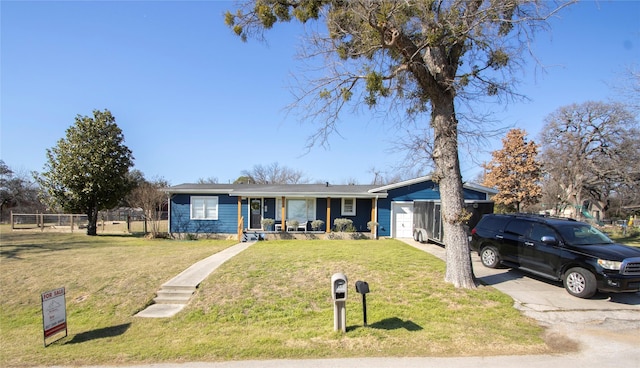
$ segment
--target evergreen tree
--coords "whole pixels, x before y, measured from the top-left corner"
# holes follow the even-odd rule
[[[78,115],[75,119],[75,124],[66,130],[66,138],[60,139],[55,147],[47,150],[47,161],[44,171],[38,179],[41,188],[54,203],[50,205],[58,205],[66,212],[87,214],[88,218],[87,235],[96,235],[98,211],[113,208],[124,198],[133,185],[129,179],[129,168],[133,166],[132,152],[124,144],[124,137],[110,111],[93,110],[93,117]]]

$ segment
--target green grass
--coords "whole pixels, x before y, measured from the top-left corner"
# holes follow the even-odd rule
[[[624,244],[637,247],[640,247],[640,231],[636,228],[631,228],[627,229],[626,233],[623,233],[622,230],[616,228],[615,230],[608,233],[612,240]]]
[[[88,237],[84,235],[10,232],[1,233],[0,286],[2,294],[0,328],[0,366],[128,364],[159,362],[214,361],[237,359],[330,358],[365,356],[457,356],[548,353],[554,350],[543,342],[544,331],[534,321],[520,315],[513,307],[512,299],[487,286],[473,290],[458,290],[444,283],[444,263],[435,257],[394,240],[343,240],[267,241],[258,243],[223,265],[201,284],[190,304],[175,317],[163,319],[143,319],[133,315],[150,303],[160,285],[193,263],[228,246],[234,242],[205,240],[193,241],[150,240],[123,236]],[[69,336],[43,348],[40,292],[65,286]],[[330,295],[330,277],[335,272],[344,272],[349,279],[349,298],[347,302],[347,333],[333,332],[333,306]],[[371,291],[367,296],[368,328],[363,327],[361,299],[354,286],[356,280],[368,281]]]

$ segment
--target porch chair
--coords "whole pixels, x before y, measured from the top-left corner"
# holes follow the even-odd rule
[[[306,222],[299,223],[298,227],[297,225],[297,230],[298,230],[302,229],[305,233],[307,230],[308,221],[304,221]]]

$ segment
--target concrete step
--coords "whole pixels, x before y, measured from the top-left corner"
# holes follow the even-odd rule
[[[157,293],[156,299],[154,297],[154,302],[158,304],[187,304],[190,299],[195,291],[195,287],[169,287],[163,286]]]
[[[196,288],[196,286],[190,285],[183,285],[171,284],[167,283],[162,285],[160,289],[161,291],[174,292],[185,293],[189,292],[191,293],[195,292]]]
[[[152,299],[155,304],[182,304],[186,305],[189,303],[189,299],[179,298],[163,297],[165,296],[159,296]]]
[[[157,292],[157,296],[160,297],[168,297],[183,298],[190,299],[193,294],[195,290],[170,290],[162,289]]]
[[[179,296],[170,296],[160,295],[153,299],[156,304],[186,304],[188,303],[190,299],[189,297]]]
[[[259,241],[262,236],[262,234],[257,232],[245,232],[243,235],[242,242],[246,242]]]

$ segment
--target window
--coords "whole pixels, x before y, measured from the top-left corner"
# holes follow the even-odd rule
[[[212,220],[218,220],[218,197],[213,197],[191,196],[191,219]]]
[[[517,220],[512,221],[506,226],[505,231],[505,232],[517,235],[518,236],[523,236],[528,233],[532,225],[532,223],[528,221],[519,220],[515,219]]]
[[[341,215],[344,216],[355,216],[356,214],[356,202],[355,198],[342,198],[342,204]]]
[[[316,199],[309,199],[302,198],[298,199],[286,199],[286,220],[296,220],[300,222],[311,221],[316,219]],[[282,199],[277,197],[276,202],[276,220],[281,221],[282,219],[281,213]]]
[[[555,237],[555,234],[553,230],[549,227],[543,224],[535,223],[534,222],[531,232],[530,239],[534,240],[535,241],[541,241],[544,236],[551,236]]]

